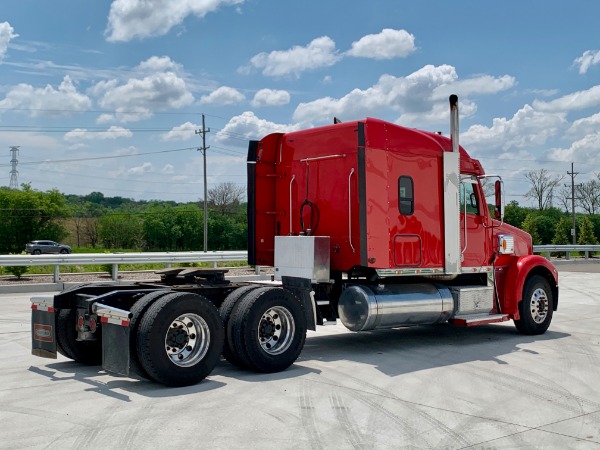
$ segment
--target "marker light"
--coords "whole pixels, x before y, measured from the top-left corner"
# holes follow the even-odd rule
[[[513,254],[514,252],[514,237],[511,235],[507,235],[503,234],[498,236],[499,240],[499,253],[502,254]]]

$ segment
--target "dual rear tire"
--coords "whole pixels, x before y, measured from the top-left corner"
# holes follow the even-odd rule
[[[294,363],[303,349],[307,330],[303,307],[294,294],[287,290],[277,287],[248,287],[235,290],[224,302],[219,310],[226,330],[226,339],[223,355],[231,363],[241,368],[267,373],[278,372],[284,370]]]
[[[132,361],[137,358],[137,362],[143,371],[144,376],[167,386],[188,386],[198,383],[212,371],[218,362],[222,351],[224,339],[224,331],[217,308],[205,297],[190,293],[176,292],[160,296],[151,303],[141,315],[137,329],[132,338],[135,342],[135,349],[131,350]]]

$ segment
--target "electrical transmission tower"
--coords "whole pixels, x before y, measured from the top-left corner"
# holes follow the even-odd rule
[[[17,169],[18,161],[17,157],[19,149],[19,146],[10,146],[11,158],[11,164],[12,168],[10,174],[11,175],[10,180],[9,189],[18,189],[18,179],[17,177],[18,173]]]

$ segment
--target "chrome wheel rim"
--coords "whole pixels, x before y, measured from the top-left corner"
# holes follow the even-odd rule
[[[280,306],[276,306],[269,309],[263,314],[260,320],[258,328],[258,340],[261,347],[265,352],[271,355],[278,355],[286,351],[291,345],[295,330],[295,323],[292,315],[288,309]]]
[[[546,320],[548,313],[548,298],[546,293],[543,289],[539,288],[533,292],[531,297],[530,304],[530,308],[531,316],[534,322],[538,324],[542,323]]]
[[[205,320],[200,315],[189,313],[191,314],[183,314],[173,320],[165,336],[165,351],[171,361],[176,365],[180,367],[187,367],[192,366],[202,359],[208,351],[210,340],[210,333],[209,328]]]

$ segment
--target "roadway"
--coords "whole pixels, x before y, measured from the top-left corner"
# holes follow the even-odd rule
[[[600,277],[596,274],[560,270],[560,305],[548,333],[533,338],[518,334],[511,322],[468,329],[443,326],[410,328],[354,334],[338,324],[309,333],[304,351],[294,366],[281,373],[268,375],[245,372],[222,361],[208,378],[196,386],[174,389],[140,380],[110,376],[97,367],[83,367],[64,358],[48,360],[30,356],[29,294],[2,294],[0,298],[0,449],[130,448],[299,449],[494,448],[600,449],[600,395],[598,371],[600,364]]]

